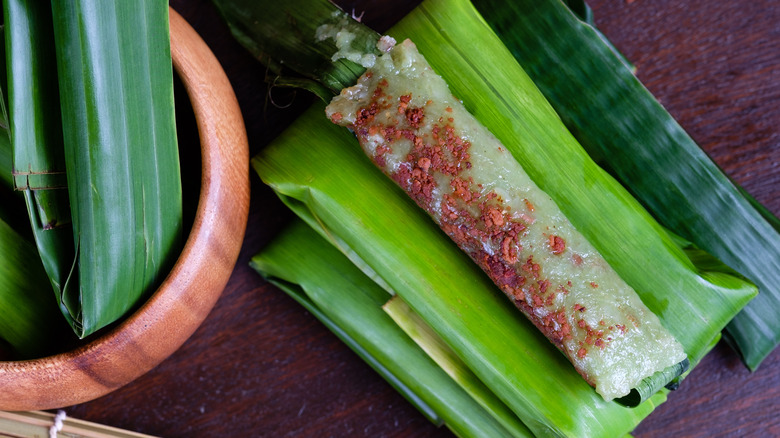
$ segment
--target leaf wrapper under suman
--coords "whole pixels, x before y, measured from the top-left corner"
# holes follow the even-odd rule
[[[267,151],[253,162],[263,179],[274,187],[293,210],[315,227],[319,227],[339,245],[349,242],[350,247],[341,249],[348,254],[355,253],[376,272],[424,318],[492,389],[535,431],[550,429],[580,437],[584,428],[599,430],[608,436],[631,430],[660,400],[629,409],[605,402],[580,378],[563,356],[524,319],[466,256],[460,252],[394,184],[379,173],[357,147],[350,133],[331,125],[323,118],[321,106],[311,110],[288,131]],[[719,327],[705,327],[710,305],[699,302],[698,318],[677,318],[675,331],[708,331],[712,338],[718,337]],[[701,345],[688,345],[689,354],[702,355],[711,347],[709,341]],[[743,302],[752,295],[749,287],[742,296],[719,297],[724,301]],[[594,423],[573,426],[566,423],[596,415]],[[681,293],[669,306],[690,298]],[[517,387],[529,393],[516,394]],[[441,291],[441,296],[434,296],[433,291]],[[568,413],[561,417],[564,405]],[[729,313],[736,313],[738,303]],[[560,390],[550,391],[551,384]]]
[[[167,2],[159,0],[135,2],[103,2],[83,0],[52,3],[67,177],[73,224],[73,240],[76,251],[76,266],[62,292],[62,300],[71,316],[76,333],[83,337],[124,316],[160,283],[175,259],[181,239],[182,198],[174,113],[173,84]]]
[[[758,286],[759,295],[738,314],[726,328],[726,337],[738,351],[748,368],[755,370],[761,362],[780,342],[780,231],[777,226],[778,219],[757,203],[731,180],[707,155],[640,82],[623,60],[593,27],[574,16],[563,3],[552,0],[535,1],[476,0],[475,5],[543,93],[586,150],[590,153],[632,192],[661,223],[742,274]]]

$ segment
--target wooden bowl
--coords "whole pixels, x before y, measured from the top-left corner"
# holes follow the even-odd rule
[[[102,396],[134,380],[167,358],[187,340],[207,316],[224,288],[236,263],[246,227],[249,204],[249,151],[243,119],[233,90],[221,66],[206,44],[181,16],[170,9],[171,46],[174,68],[183,82],[192,105],[199,131],[202,159],[202,179],[197,211],[191,231],[179,259],[161,286],[138,311],[104,335],[72,351],[35,360],[0,362],[0,410],[33,410],[57,408],[85,402]]]

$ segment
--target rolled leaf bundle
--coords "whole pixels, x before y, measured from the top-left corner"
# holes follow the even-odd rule
[[[668,332],[632,289],[615,272],[598,252],[571,224],[552,199],[539,188],[500,142],[475,119],[451,93],[443,79],[434,72],[410,40],[406,40],[377,59],[355,86],[343,90],[326,109],[327,116],[335,123],[353,130],[364,150],[379,168],[411,196],[436,222],[488,275],[526,316],[564,353],[583,377],[607,400],[625,396],[644,379],[686,360],[682,345]]]
[[[13,160],[12,164],[13,186],[24,198],[31,228],[39,255],[61,311],[68,322],[78,327],[75,317],[79,303],[69,304],[73,311],[69,311],[63,292],[74,265],[75,254],[65,171],[65,161],[57,73],[52,11],[49,3],[9,0],[3,2],[8,65],[9,128]]]

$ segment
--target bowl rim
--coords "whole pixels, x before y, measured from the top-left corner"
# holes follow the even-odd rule
[[[106,333],[74,350],[38,359],[0,362],[0,410],[12,411],[53,409],[90,401],[113,391],[146,373],[176,351],[198,328],[211,310],[224,289],[236,264],[245,234],[249,207],[249,151],[244,121],[233,89],[221,65],[208,46],[182,16],[169,6],[171,49],[174,69],[182,81],[192,104],[201,144],[202,166],[200,194],[195,219],[183,249],[173,268],[161,285],[137,311]]]

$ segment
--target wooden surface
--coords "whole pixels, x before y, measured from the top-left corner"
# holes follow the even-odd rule
[[[92,402],[66,408],[68,415],[154,435],[173,437],[261,436],[274,437],[421,437],[452,436],[449,432],[432,426],[308,313],[283,293],[269,285],[247,267],[248,258],[272,238],[290,217],[268,189],[253,178],[249,223],[240,258],[224,293],[210,315],[179,351],[150,372],[124,388]],[[774,213],[780,215],[780,11],[775,0],[715,0],[703,3],[662,0],[590,0],[599,27],[638,67],[638,76],[701,145],[736,180]],[[780,436],[780,350],[776,350],[755,373],[749,373],[727,346],[720,344],[673,395],[634,432],[637,437],[679,436],[694,437],[757,437]],[[170,3],[200,32],[225,67],[243,111],[253,155],[308,103],[308,97],[275,90],[269,100],[263,80],[264,70],[234,42],[207,0],[175,0]],[[388,10],[376,6],[366,12],[363,21],[381,28],[409,6],[396,0]],[[192,125],[182,110],[180,133]]]

